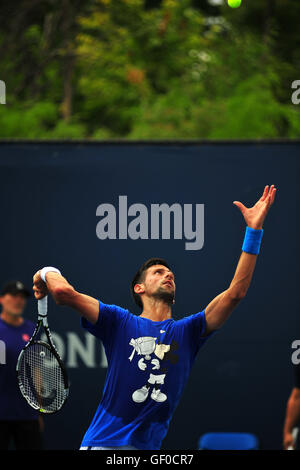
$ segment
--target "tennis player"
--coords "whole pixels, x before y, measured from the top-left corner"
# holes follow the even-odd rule
[[[39,299],[50,293],[57,304],[70,306],[81,314],[82,326],[103,342],[108,362],[108,368],[102,398],[92,421],[82,440],[81,449],[128,449],[159,450],[167,432],[171,418],[178,403],[199,350],[211,335],[221,327],[246,294],[252,278],[261,242],[265,217],[274,201],[276,190],[273,186],[266,186],[261,197],[253,207],[247,209],[241,202],[233,201],[244,217],[247,227],[241,255],[233,278],[228,288],[211,301],[204,310],[176,321],[172,317],[172,307],[175,297],[175,283],[174,274],[166,261],[160,258],[152,258],[142,265],[132,281],[131,290],[137,305],[143,309],[140,317],[119,306],[106,304],[101,301],[76,291],[55,267],[46,267],[36,273],[33,277],[35,297]],[[199,288],[193,279],[194,288]]]

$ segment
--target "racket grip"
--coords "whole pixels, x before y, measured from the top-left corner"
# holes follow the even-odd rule
[[[45,296],[45,297],[39,300],[38,301],[38,312],[39,316],[43,317],[47,316],[47,304],[48,296]]]

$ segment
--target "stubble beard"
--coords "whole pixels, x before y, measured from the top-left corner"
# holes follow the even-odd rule
[[[161,287],[159,287],[155,293],[153,295],[154,298],[160,300],[165,303],[169,305],[172,305],[174,302],[175,297],[175,293],[174,290],[170,291],[168,291],[165,289]]]

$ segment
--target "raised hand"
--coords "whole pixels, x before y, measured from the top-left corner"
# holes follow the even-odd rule
[[[244,218],[246,223],[250,228],[257,229],[262,229],[263,224],[267,214],[274,201],[276,193],[276,189],[274,185],[269,186],[267,185],[264,190],[262,196],[253,207],[249,208],[245,207],[241,202],[237,201],[233,202],[240,210]]]

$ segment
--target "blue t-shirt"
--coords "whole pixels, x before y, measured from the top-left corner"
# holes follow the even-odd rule
[[[82,446],[117,446],[130,445],[142,450],[159,450],[169,427],[169,423],[180,398],[199,349],[211,334],[201,338],[205,331],[206,324],[204,311],[200,312],[177,321],[170,319],[158,322],[134,315],[127,310],[115,305],[108,305],[99,301],[100,307],[98,320],[94,326],[82,317],[82,326],[103,342],[108,362],[108,368],[102,398],[92,421],[82,441]]]
[[[0,332],[1,348],[0,381],[0,420],[33,420],[38,418],[38,412],[32,409],[27,403],[23,397],[17,384],[16,365],[19,354],[32,335],[34,330],[35,326],[31,321],[25,319],[22,325],[16,327],[9,324],[0,318]]]

